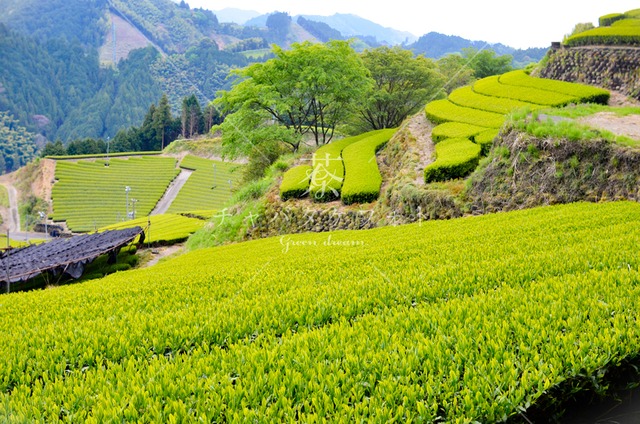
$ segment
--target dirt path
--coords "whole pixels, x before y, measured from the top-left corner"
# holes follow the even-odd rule
[[[154,255],[152,259],[145,263],[141,268],[145,268],[150,267],[158,263],[162,259],[175,254],[184,250],[184,245],[174,245],[170,246],[162,247],[152,250],[153,255]]]
[[[640,115],[617,116],[614,112],[600,112],[593,115],[578,119],[578,122],[596,128],[609,131],[617,135],[626,136],[640,141]]]
[[[7,188],[9,201],[8,221],[7,224],[8,228],[11,233],[15,233],[20,231],[20,217],[18,209],[18,195],[17,191],[14,186],[9,183],[2,183]]]
[[[431,137],[431,132],[432,128],[424,113],[418,113],[411,118],[408,127],[409,132],[416,138],[417,151],[420,156],[420,160],[415,169],[416,173],[416,184],[421,185],[425,184],[423,171],[425,167],[434,161],[435,155],[435,146]]]
[[[181,169],[180,173],[169,186],[165,192],[163,196],[158,202],[151,215],[155,215],[162,214],[166,213],[172,203],[184,185],[191,175],[193,171],[184,169]]]

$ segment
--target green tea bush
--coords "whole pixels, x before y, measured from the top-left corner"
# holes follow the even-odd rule
[[[312,162],[313,170],[310,183],[310,193],[312,198],[317,201],[329,201],[338,199],[344,180],[344,167],[342,157],[342,152],[346,147],[363,139],[375,133],[376,132],[367,132],[359,135],[338,140],[321,147],[314,153]]]
[[[358,203],[366,203],[371,202],[377,199],[379,195],[382,179],[376,159],[376,153],[395,133],[396,129],[385,129],[376,131],[374,135],[371,135],[345,148],[343,152],[343,157],[345,169],[345,177],[341,195],[343,203],[347,204]]]
[[[448,122],[457,122],[491,128],[500,128],[504,122],[504,116],[500,114],[459,106],[446,99],[432,101],[426,106],[425,111],[428,119],[437,124]]]
[[[466,138],[471,139],[476,135],[487,130],[487,128],[479,126],[457,122],[446,122],[433,128],[431,136],[434,143],[438,143],[441,141],[451,138]]]
[[[313,169],[311,165],[301,165],[290,169],[284,173],[280,188],[280,196],[283,201],[293,198],[299,198],[304,196],[309,193],[309,186]]]
[[[436,145],[436,161],[426,167],[424,171],[425,182],[427,183],[457,178],[461,178],[467,175],[477,167],[481,153],[481,146],[467,139],[460,138],[456,139],[449,139],[441,142]]]

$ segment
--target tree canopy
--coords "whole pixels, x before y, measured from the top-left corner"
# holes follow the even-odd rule
[[[366,50],[361,56],[375,83],[363,108],[359,109],[359,115],[365,126],[364,130],[371,130],[398,127],[407,116],[416,112],[429,101],[442,96],[441,91],[444,81],[434,61],[421,56],[415,57],[412,52],[399,48],[380,47],[376,49]]]
[[[253,139],[252,132],[261,131],[264,138],[271,139],[266,133],[276,134],[295,151],[299,146],[302,135],[312,134],[317,145],[327,143],[332,139],[336,127],[346,121],[360,103],[373,83],[362,60],[346,41],[333,40],[325,44],[295,43],[286,51],[277,46],[273,46],[274,58],[264,63],[254,64],[237,72],[239,78],[230,91],[223,92],[216,102],[223,112],[230,114],[219,128],[223,131],[223,144],[244,143],[249,148],[261,139]],[[275,125],[264,125],[270,122]]]

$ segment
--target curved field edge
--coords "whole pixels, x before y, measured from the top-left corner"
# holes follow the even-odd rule
[[[16,419],[59,419],[63,405],[66,420],[160,420],[198,418],[207,420],[264,419],[329,417],[336,420],[366,418],[435,420],[436,414],[448,421],[496,421],[515,414],[519,407],[535,401],[544,391],[580,373],[590,372],[640,351],[637,322],[640,260],[635,250],[640,238],[640,204],[628,203],[579,204],[366,231],[290,236],[198,251],[146,270],[121,273],[92,283],[3,297],[0,324],[5,339],[0,352],[7,359],[1,371],[0,413],[13,413]],[[308,258],[333,258],[330,264]]]

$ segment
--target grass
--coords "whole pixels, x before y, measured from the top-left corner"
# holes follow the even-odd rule
[[[629,137],[618,135],[606,130],[595,129],[586,125],[573,121],[572,118],[587,116],[600,111],[608,111],[608,107],[596,108],[586,106],[585,108],[576,110],[548,109],[536,111],[530,113],[526,111],[520,111],[513,113],[510,117],[511,125],[515,128],[526,132],[536,137],[543,138],[551,137],[565,139],[571,141],[577,141],[604,140],[626,146],[632,147],[636,147],[640,146],[640,140],[635,140]],[[553,119],[554,115],[563,119]],[[622,111],[623,114],[628,111]]]
[[[9,196],[7,188],[4,185],[0,185],[0,207],[8,208],[10,207]]]

